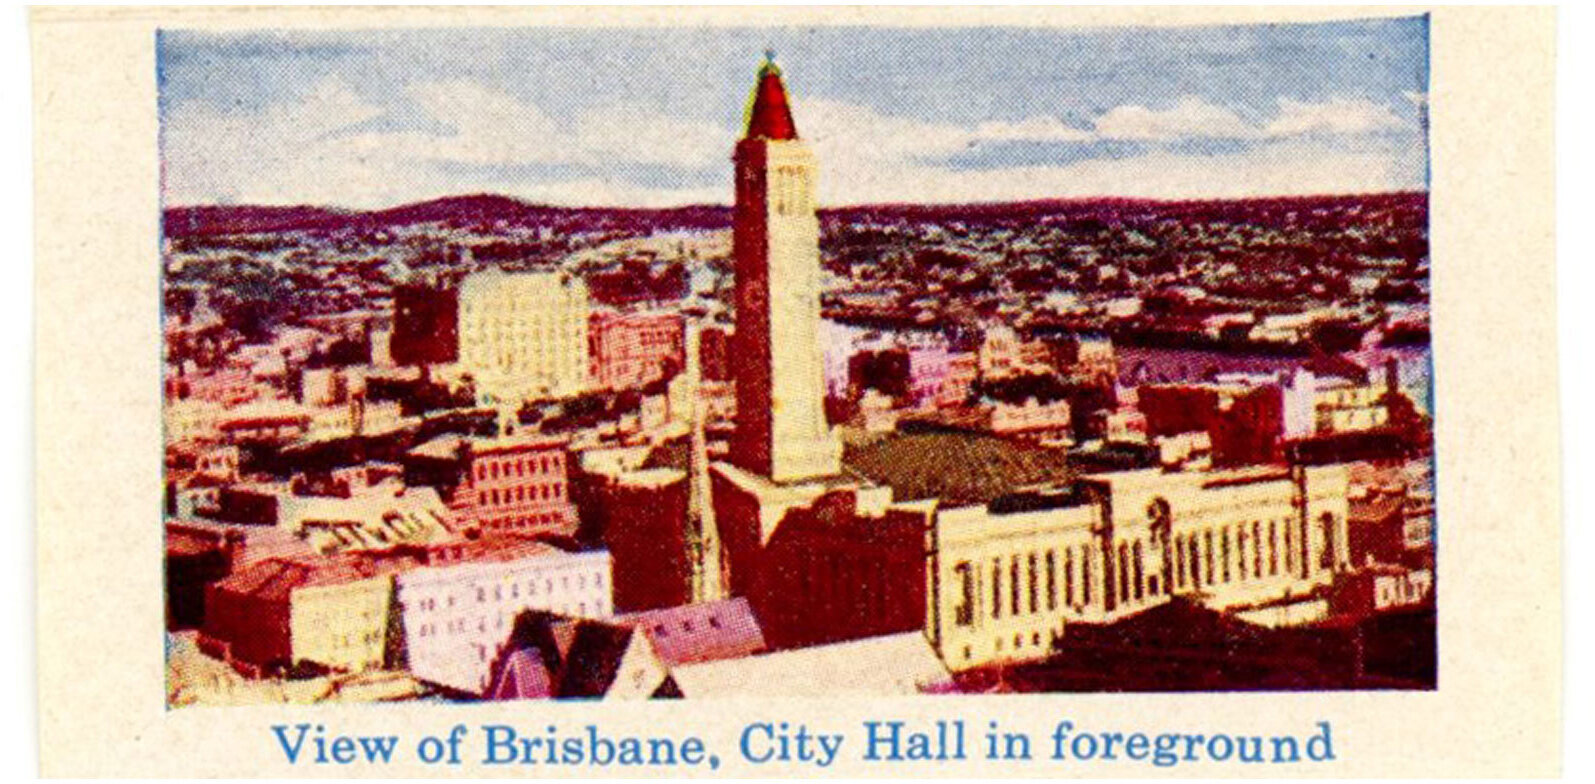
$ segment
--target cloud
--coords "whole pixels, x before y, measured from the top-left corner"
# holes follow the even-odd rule
[[[335,77],[316,84],[294,99],[251,110],[189,102],[170,109],[164,119],[163,189],[167,203],[325,204],[352,207],[378,207],[465,192],[495,192],[557,204],[658,206],[730,200],[729,156],[736,129],[694,118],[612,105],[561,118],[516,95],[467,80],[421,82],[394,96],[366,97]],[[1385,106],[1360,99],[1332,98],[1316,103],[1281,99],[1272,117],[1250,122],[1232,110],[1189,94],[1166,106],[1118,105],[1080,127],[1048,114],[970,124],[890,115],[866,105],[822,98],[798,99],[795,108],[799,129],[820,157],[822,203],[839,204],[896,201],[972,201],[1106,195],[1177,198],[1389,190],[1421,186],[1422,149],[1350,143],[1359,138],[1413,125]],[[1014,143],[1043,151],[1022,164],[971,166],[966,152]],[[1101,142],[1133,144],[1137,154],[1080,159],[1081,151]],[[1223,147],[1181,145],[1194,140],[1234,140]],[[1074,151],[1048,162],[1048,144]]]
[[[721,200],[718,194],[688,187],[651,189],[625,182],[625,170],[640,165],[702,169],[725,162],[733,139],[728,128],[629,109],[597,110],[563,121],[506,92],[463,80],[418,83],[396,98],[400,109],[367,101],[338,79],[327,79],[296,98],[253,113],[193,104],[173,110],[164,120],[164,194],[168,204],[221,202],[273,204],[328,204],[351,207],[376,207],[462,192],[491,191],[568,204],[655,204],[672,199]],[[561,176],[526,182],[527,166],[588,170],[596,176]],[[397,127],[375,127],[371,121],[386,117],[398,120]],[[468,183],[453,173],[471,171]]]
[[[1422,188],[1421,167],[1415,170],[1406,151],[1398,149],[1347,150],[1326,139],[1272,140],[1247,150],[1222,156],[1157,151],[1137,157],[976,170],[959,170],[926,162],[886,161],[866,167],[838,168],[822,156],[821,203],[835,205],[902,201],[963,203],[1033,199],[1113,196],[1137,198],[1178,199],[1381,192]]]
[[[1334,98],[1322,103],[1306,103],[1288,99],[1280,99],[1280,113],[1264,130],[1271,136],[1291,136],[1318,133],[1354,135],[1402,128],[1406,124],[1387,107],[1362,100]]]
[[[1196,96],[1186,94],[1168,109],[1157,110],[1138,105],[1126,105],[1113,108],[1098,117],[1094,124],[1097,136],[1104,139],[1162,141],[1197,138],[1230,139],[1257,138],[1259,131],[1231,110],[1214,105]]]

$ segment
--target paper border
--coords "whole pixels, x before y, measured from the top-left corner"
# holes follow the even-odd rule
[[[1146,25],[1305,21],[1423,13],[1423,8],[611,8],[36,9],[32,15],[35,101],[37,544],[40,759],[46,775],[363,775],[647,775],[695,773],[595,768],[441,768],[412,763],[373,768],[286,765],[266,727],[305,719],[344,732],[397,733],[409,739],[493,720],[528,728],[596,722],[613,734],[695,730],[730,759],[741,724],[758,719],[805,721],[854,732],[861,718],[962,718],[979,728],[990,719],[1042,733],[1060,718],[1097,729],[1223,731],[1239,734],[1306,731],[1320,719],[1335,724],[1335,763],[1291,766],[1096,764],[849,765],[827,769],[727,764],[720,775],[1003,776],[1315,776],[1556,775],[1561,764],[1562,550],[1553,249],[1553,13],[1546,9],[1435,8],[1431,21],[1431,198],[1439,552],[1440,684],[1436,693],[971,696],[719,703],[298,706],[166,710],[161,636],[158,159],[156,153],[154,30],[158,27],[283,28],[463,25],[886,24]]]

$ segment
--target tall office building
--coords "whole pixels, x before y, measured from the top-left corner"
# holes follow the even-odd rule
[[[588,389],[588,324],[590,312],[587,288],[581,279],[553,272],[507,273],[495,269],[468,275],[460,285],[458,295],[459,366],[473,376],[479,405],[513,407],[528,399],[568,397]]]

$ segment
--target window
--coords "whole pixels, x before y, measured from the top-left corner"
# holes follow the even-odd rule
[[[1270,575],[1277,575],[1279,563],[1277,533],[1275,521],[1270,521],[1269,526],[1269,571]]]
[[[1212,530],[1208,529],[1204,534],[1204,545],[1206,584],[1211,585],[1215,583],[1214,553],[1214,539]]]
[[[1292,527],[1287,521],[1283,526],[1284,556],[1285,570],[1287,574],[1293,573],[1295,569],[1294,546]]]
[[[1143,585],[1144,575],[1143,548],[1141,543],[1138,539],[1133,545],[1132,554],[1134,596],[1137,601],[1144,599],[1144,590]]]
[[[1246,526],[1243,524],[1239,526],[1238,536],[1237,569],[1239,579],[1245,580],[1247,576],[1247,553],[1248,535],[1246,530]]]
[[[1018,555],[1012,555],[1009,560],[1010,570],[1010,588],[1009,593],[1011,602],[1010,607],[1011,614],[1018,615],[1022,612],[1021,607],[1020,565]]]
[[[1263,564],[1261,524],[1257,521],[1252,521],[1252,528],[1253,556],[1253,576],[1259,578],[1263,575]]]
[[[1028,555],[1028,604],[1030,613],[1036,613],[1039,609],[1038,601],[1039,585],[1039,578],[1037,564],[1037,554],[1033,552]]]
[[[974,617],[975,585],[974,576],[969,563],[961,562],[954,567],[954,574],[958,578],[960,587],[960,603],[955,607],[954,614],[955,624],[961,626],[969,626],[973,624]]]
[[[1048,550],[1045,557],[1046,561],[1046,576],[1047,610],[1055,610],[1057,606],[1058,595],[1057,591],[1056,554],[1054,550]]]
[[[1222,581],[1226,583],[1231,582],[1231,531],[1227,526],[1223,529],[1222,536]]]
[[[1063,580],[1065,589],[1065,605],[1071,607],[1075,606],[1075,577],[1074,556],[1072,548],[1066,548]]]
[[[1184,536],[1174,539],[1173,553],[1175,562],[1174,571],[1177,587],[1184,588],[1186,583],[1185,562],[1184,551],[1185,543]]]
[[[991,572],[992,578],[992,618],[997,619],[1001,618],[1003,600],[1002,591],[1002,579],[1000,559],[993,559]]]
[[[1332,514],[1326,512],[1319,517],[1319,524],[1323,540],[1323,547],[1319,561],[1320,568],[1327,569],[1333,568],[1336,562],[1336,554],[1335,519]]]
[[[1118,600],[1122,603],[1128,603],[1130,595],[1130,560],[1128,544],[1120,542],[1117,552],[1118,590]]]
[[[1089,545],[1083,545],[1081,549],[1082,561],[1082,602],[1088,606],[1093,602],[1093,571],[1091,561],[1091,549]]]

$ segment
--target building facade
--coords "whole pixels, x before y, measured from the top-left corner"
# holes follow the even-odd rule
[[[736,282],[735,330],[731,343],[737,399],[737,429],[731,458],[742,468],[782,483],[836,475],[842,447],[826,421],[823,360],[820,344],[820,273],[816,208],[817,162],[809,147],[798,138],[779,67],[767,60],[758,74],[746,132],[735,151],[736,182],[733,238]]]
[[[681,369],[684,363],[684,318],[678,313],[620,313],[612,311],[598,311],[591,316],[589,332],[590,377],[597,388],[611,390],[635,389],[668,377]]]
[[[568,535],[576,532],[578,517],[569,492],[569,454],[564,439],[545,437],[508,437],[469,441],[461,456],[465,478],[455,489],[451,505],[457,515],[460,527],[475,527],[485,532],[510,532],[528,535],[549,533]]]
[[[550,272],[506,273],[495,269],[469,275],[460,284],[458,311],[459,366],[471,375],[480,406],[517,406],[528,399],[567,397],[588,389],[588,323],[590,315],[587,288],[581,279]]]
[[[1077,480],[1069,490],[1009,497],[986,505],[938,510],[929,540],[926,633],[951,669],[966,669],[992,663],[1045,658],[1070,623],[1110,624],[1182,596],[1217,610],[1276,604],[1328,588],[1336,574],[1350,568],[1347,538],[1349,472],[1345,466],[1330,466],[1175,472],[1154,469],[1095,475]]]
[[[498,549],[479,558],[448,565],[413,569],[397,575],[396,600],[404,632],[404,655],[411,673],[418,679],[464,693],[479,694],[490,685],[491,667],[518,614],[526,610],[542,610],[576,618],[603,618],[612,614],[610,556],[604,551],[569,553],[538,543],[525,543]]]

